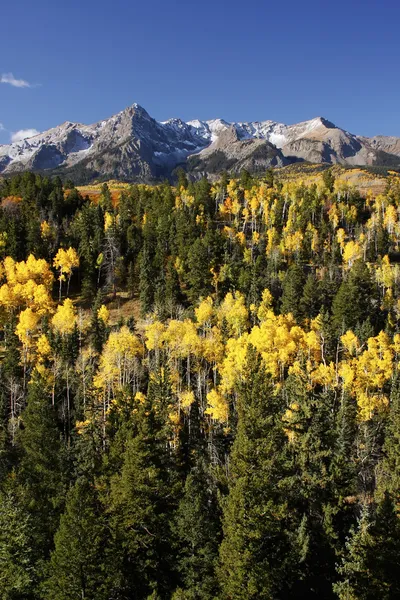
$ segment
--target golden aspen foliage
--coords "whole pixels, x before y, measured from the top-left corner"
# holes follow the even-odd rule
[[[400,334],[395,334],[393,338],[393,348],[396,354],[400,354]]]
[[[224,227],[222,231],[222,232],[226,237],[232,241],[234,240],[236,233],[235,235],[235,230],[233,227],[225,226]]]
[[[137,391],[134,397],[134,400],[140,404],[144,404],[145,400],[146,402],[146,397],[143,393],[138,391],[138,393]]]
[[[245,248],[243,254],[243,260],[245,264],[250,265],[252,264],[252,260],[253,256],[252,252],[250,248]]]
[[[60,248],[57,253],[53,261],[53,266],[59,271],[60,291],[60,299],[61,297],[61,289],[62,283],[66,278],[68,281],[68,289],[69,287],[69,283],[72,275],[73,269],[79,267],[80,262],[79,257],[75,249],[70,246],[67,250]]]
[[[226,264],[222,264],[218,272],[214,267],[210,267],[210,272],[212,275],[212,284],[215,290],[215,293],[218,294],[218,289],[219,283],[224,282],[226,279],[229,273],[229,266]]]
[[[353,267],[354,262],[361,258],[363,254],[362,249],[359,244],[355,241],[352,240],[344,244],[342,259],[344,264],[349,268]]]
[[[195,309],[195,315],[197,322],[200,327],[208,327],[211,325],[212,319],[214,312],[213,301],[210,296],[205,299],[201,301],[199,305]]]
[[[226,423],[228,420],[229,412],[229,408],[228,403],[225,397],[215,389],[212,389],[207,395],[207,407],[204,413],[208,415],[213,419],[222,423]]]
[[[308,354],[308,350],[304,331],[297,325],[292,315],[282,315],[276,316],[271,312],[268,318],[258,326],[253,327],[249,335],[249,341],[257,350],[261,354],[267,370],[273,378],[282,379],[283,377],[285,368],[290,366],[294,361],[299,353],[303,352]],[[320,348],[312,348],[318,353]]]
[[[62,305],[58,305],[56,312],[52,319],[52,325],[57,331],[63,335],[71,333],[74,329],[76,322],[76,312],[71,299],[66,298]]]
[[[209,330],[207,330],[207,335],[201,341],[201,354],[210,364],[215,365],[221,362],[223,358],[224,354],[225,348],[221,331],[218,327],[214,326]]]
[[[185,390],[181,392],[180,391],[179,398],[181,408],[186,409],[190,407],[194,402],[195,400],[195,396],[193,391],[191,390]]]
[[[42,221],[40,227],[41,231],[41,235],[42,239],[47,239],[52,236],[51,235],[52,229],[50,225],[47,221]]]
[[[76,431],[78,435],[80,435],[84,434],[87,427],[91,425],[92,421],[89,419],[84,420],[86,421],[76,421],[75,426]]]
[[[184,273],[184,265],[182,260],[178,257],[177,256],[174,263],[174,267],[178,275],[183,275]]]
[[[352,356],[356,355],[360,350],[360,343],[357,336],[349,329],[345,334],[340,337],[341,341],[348,354]]]
[[[239,231],[241,232],[236,233],[236,238],[238,241],[240,245],[244,246],[246,243],[246,237],[243,231]]]
[[[36,331],[38,324],[40,320],[40,316],[36,313],[30,308],[28,308],[20,312],[18,323],[15,331],[18,337],[24,346],[29,347],[33,345],[33,336]]]
[[[60,248],[57,253],[54,259],[53,263],[55,268],[59,269],[62,274],[69,275],[73,269],[79,266],[79,257],[75,249],[70,247],[66,250]]]
[[[155,321],[146,325],[145,332],[145,342],[146,348],[150,351],[155,350],[159,350],[162,346],[164,342],[164,335],[166,327],[159,321]]]
[[[114,392],[121,389],[126,385],[130,384],[139,367],[138,359],[143,353],[143,347],[138,337],[131,332],[128,327],[124,326],[118,331],[111,332],[101,355],[98,372],[94,380],[95,386],[99,388],[111,388]]]
[[[343,253],[345,245],[345,236],[346,236],[345,232],[343,228],[339,228],[336,233],[336,237],[342,252]]]
[[[392,288],[394,284],[398,278],[398,266],[396,265],[394,266],[390,264],[390,260],[387,254],[382,258],[380,266],[377,266],[375,270],[375,275],[377,283],[382,287],[383,291]]]
[[[54,243],[54,242],[56,238],[56,229],[49,222],[45,220],[46,221],[42,221],[40,225],[41,237],[45,242],[50,243]]]
[[[221,379],[221,383],[220,387],[223,393],[227,393],[232,392],[239,381],[245,377],[247,363],[248,347],[248,343],[249,333],[245,333],[237,338],[228,338],[225,349],[225,354],[221,363],[219,366],[219,371]]]
[[[100,305],[102,306],[98,309],[97,314],[98,318],[106,325],[108,324],[110,316],[110,313],[108,309],[105,305]]]
[[[201,346],[201,341],[197,333],[197,329],[194,323],[188,319],[184,321],[170,320],[164,334],[164,341],[171,357],[179,359],[188,357],[191,354],[195,355],[198,353]]]
[[[341,378],[343,382],[343,386],[345,390],[351,391],[355,377],[355,367],[353,362],[347,361],[342,361],[339,366],[338,373]]]
[[[395,206],[391,205],[389,205],[386,210],[383,222],[389,234],[391,235],[394,233],[396,224],[397,224],[398,218],[397,210],[396,210]]]
[[[194,196],[189,193],[189,191],[182,186],[179,191],[178,202],[179,206],[190,207],[194,204],[195,200]]]
[[[294,443],[296,439],[296,429],[298,429],[298,426],[296,426],[297,417],[296,414],[299,410],[299,406],[296,402],[292,402],[286,410],[282,418],[284,425],[284,431],[290,443]]]
[[[225,320],[232,335],[239,336],[246,328],[248,320],[248,311],[245,305],[245,300],[243,295],[239,292],[232,293],[230,291],[226,296],[217,310],[217,318],[220,325]]]
[[[296,231],[293,233],[289,233],[284,236],[280,245],[280,248],[283,254],[288,255],[299,253],[302,247],[304,236],[301,231]]]
[[[104,216],[104,230],[105,232],[109,229],[113,227],[115,224],[115,216],[108,212],[106,212]]]
[[[369,338],[367,344],[367,348],[356,357],[351,360],[342,361],[339,366],[339,374],[343,381],[343,387],[356,397],[359,411],[359,418],[363,421],[370,419],[374,411],[386,407],[388,403],[384,390],[384,386],[389,382],[394,373],[393,354],[393,347],[387,334],[382,331],[375,337]]]
[[[319,249],[319,236],[317,228],[314,227],[309,223],[306,231],[307,235],[310,240],[310,246],[313,253],[317,253]]]
[[[273,298],[271,293],[268,289],[264,289],[262,293],[262,298],[257,311],[257,316],[260,322],[264,321],[271,317],[272,306]]]
[[[7,311],[17,307],[19,303],[17,298],[13,291],[13,288],[7,284],[3,284],[0,288],[0,306],[4,307]]]
[[[52,285],[54,277],[47,262],[43,259],[36,259],[31,253],[26,261],[16,262],[10,257],[6,257],[4,260],[4,268],[8,284],[14,285],[18,283],[23,284],[31,280],[38,284],[41,283],[47,287]]]
[[[36,346],[36,350],[38,357],[38,361],[41,362],[43,361],[50,356],[52,351],[48,338],[45,334],[41,334],[38,339],[37,342]]]
[[[279,236],[277,230],[273,227],[272,227],[266,231],[267,238],[266,253],[268,256],[272,254],[277,249],[279,242]]]
[[[3,262],[2,269],[2,274],[6,281],[0,288],[0,305],[7,310],[11,310],[28,306],[42,315],[52,310],[52,302],[50,294],[53,281],[53,275],[47,262],[42,259],[37,259],[31,254],[26,261],[16,262],[10,257],[6,257]]]
[[[329,364],[319,363],[315,369],[310,372],[310,378],[312,383],[322,385],[326,389],[332,389],[337,386],[337,376],[335,364],[331,362]]]

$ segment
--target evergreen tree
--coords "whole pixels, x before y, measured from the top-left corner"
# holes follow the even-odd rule
[[[315,318],[318,314],[320,310],[321,305],[320,300],[320,292],[317,280],[313,272],[308,275],[304,286],[302,295],[300,301],[300,310],[303,318]]]
[[[381,499],[388,493],[395,502],[400,496],[400,382],[397,376],[393,382],[390,398],[390,408],[386,426],[385,439],[383,446],[383,455],[377,470],[377,497]]]
[[[51,406],[44,381],[38,380],[30,385],[28,397],[28,404],[23,414],[23,428],[19,435],[22,456],[18,472],[18,478],[26,490],[25,496],[26,508],[32,519],[32,526],[38,561],[46,559],[53,544],[53,537],[57,528],[64,501],[66,476],[67,472],[66,452],[63,448],[60,434],[58,429],[54,407]]]
[[[55,547],[51,555],[48,570],[49,575],[43,586],[43,596],[50,600],[84,599],[93,600],[108,600],[114,589],[118,587],[118,580],[114,562],[117,553],[111,553],[110,533],[106,521],[103,507],[99,499],[96,488],[91,481],[80,477],[69,491],[66,501],[65,511],[61,517],[59,528],[56,533],[54,541]]]
[[[129,436],[126,445],[121,473],[113,478],[111,484],[111,516],[116,537],[119,541],[122,554],[121,576],[123,593],[129,597],[146,598],[152,594],[160,594],[163,598],[174,589],[174,567],[172,553],[173,542],[171,530],[172,516],[177,503],[176,472],[173,468],[173,455],[168,443],[167,412],[171,396],[168,374],[162,369],[150,382],[147,398],[140,408],[135,429]]]
[[[329,169],[324,170],[322,176],[323,182],[327,190],[332,193],[334,189],[335,178],[332,171],[332,168],[327,168]]]
[[[190,248],[188,254],[188,269],[186,278],[188,283],[188,287],[187,294],[189,299],[193,304],[199,297],[206,297],[211,291],[210,257],[207,245],[203,239],[198,238]]]
[[[389,495],[385,493],[385,496],[377,506],[373,515],[373,506],[363,505],[361,515],[356,528],[352,529],[346,544],[346,552],[341,564],[338,566],[339,580],[334,586],[335,591],[340,599],[372,600],[378,598],[385,600],[389,600],[400,597],[400,583],[398,575],[400,566],[400,527],[397,509]]]
[[[375,596],[369,596],[369,591],[371,583],[367,569],[368,557],[368,551],[371,544],[371,537],[369,532],[370,524],[368,507],[364,506],[356,528],[352,528],[346,542],[346,554],[337,568],[340,578],[338,582],[334,584],[333,588],[339,600],[366,600]]]
[[[301,313],[300,302],[303,292],[305,278],[302,267],[299,264],[295,263],[289,267],[289,268],[285,275],[283,286],[283,292],[281,300],[281,311],[283,314],[292,313],[296,319],[300,320],[302,315]]]
[[[154,301],[154,283],[152,265],[150,253],[146,241],[139,257],[140,265],[140,284],[139,282],[140,295],[141,311],[143,315],[150,311]]]
[[[246,385],[241,386],[237,400],[238,420],[237,431],[231,454],[229,472],[229,493],[223,505],[223,538],[220,550],[219,576],[223,598],[247,599],[256,598],[260,600],[284,597],[291,586],[291,573],[293,566],[293,546],[290,535],[290,516],[282,484],[285,477],[286,462],[285,453],[286,440],[282,424],[282,411],[279,399],[274,393],[270,382],[259,360],[251,353]]]
[[[297,514],[297,543],[300,559],[297,567],[298,581],[293,592],[293,597],[304,596],[311,598],[332,598],[332,583],[335,573],[334,569],[335,559],[334,546],[336,535],[330,524],[332,507],[335,507],[335,500],[332,495],[331,472],[332,451],[335,425],[334,416],[334,394],[323,392],[317,394],[307,389],[307,381],[302,377],[288,376],[285,392],[289,407],[284,418],[286,431],[290,441],[290,452],[292,460],[292,484],[288,493],[293,512]]]
[[[337,335],[341,335],[348,329],[353,329],[369,317],[374,326],[377,322],[377,311],[378,301],[375,287],[373,285],[370,273],[365,263],[361,261],[357,261],[351,269],[345,280],[342,283],[333,301],[332,308],[332,323]]]
[[[332,445],[332,460],[330,464],[330,472],[333,501],[330,520],[332,529],[331,538],[336,537],[336,551],[340,552],[350,529],[354,522],[355,509],[354,504],[358,491],[358,470],[356,446],[357,426],[357,405],[355,399],[343,392],[335,420],[335,433]]]
[[[178,538],[178,543],[181,548],[178,555],[178,570],[181,575],[183,587],[178,597],[183,597],[189,600],[210,600],[214,598],[217,591],[217,581],[215,573],[216,562],[220,537],[219,514],[215,484],[207,471],[207,466],[203,458],[199,458],[187,477],[182,498],[177,509],[175,530]]]
[[[37,576],[34,558],[34,548],[35,540],[32,536],[33,520],[22,505],[21,498],[24,489],[19,489],[10,482],[6,485],[4,490],[0,491],[0,600],[34,599],[33,592]]]

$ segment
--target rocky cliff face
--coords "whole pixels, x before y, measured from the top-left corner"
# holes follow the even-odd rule
[[[230,125],[219,134],[210,146],[195,155],[190,156],[187,161],[187,169],[190,174],[195,177],[206,175],[212,178],[222,171],[230,171],[237,174],[243,169],[255,173],[264,171],[269,167],[279,167],[289,164],[289,160],[285,158],[280,149],[264,139],[256,138],[249,138],[241,139],[239,133],[234,125]]]
[[[170,176],[174,168],[182,164],[195,178],[204,175],[214,175],[222,170],[237,172],[244,168],[254,172],[261,171],[270,166],[281,166],[296,161],[358,165],[400,165],[400,138],[380,136],[368,138],[348,133],[321,117],[293,125],[287,125],[270,121],[246,123],[229,123],[220,119],[205,121],[194,120],[187,123],[179,119],[172,119],[162,123],[155,120],[139,105],[135,104],[110,118],[90,126],[68,122],[28,139],[8,145],[0,146],[0,173],[5,174],[27,170],[61,174],[75,179],[88,181],[97,178],[115,178],[132,181],[151,181]]]

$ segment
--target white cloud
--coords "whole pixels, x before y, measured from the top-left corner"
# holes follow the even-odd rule
[[[0,131],[6,130],[5,129],[2,123],[0,121]]]
[[[31,129],[23,129],[12,133],[11,136],[11,142],[17,142],[34,136],[40,133],[39,131],[33,128]]]
[[[5,73],[1,75],[0,79],[0,83],[8,84],[14,87],[21,88],[28,88],[33,86],[28,82],[22,79],[16,79],[12,73]]]

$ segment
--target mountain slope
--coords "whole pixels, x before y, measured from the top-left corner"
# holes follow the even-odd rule
[[[237,129],[232,125],[222,131],[214,141],[205,149],[198,154],[190,156],[187,161],[187,171],[194,176],[199,176],[206,175],[211,176],[216,175],[223,170],[239,173],[243,168],[254,173],[264,171],[269,167],[281,167],[289,163],[289,160],[284,157],[281,150],[265,139],[257,138],[252,138],[240,139]]]
[[[337,127],[322,117],[292,125],[287,125],[273,121],[229,123],[221,119],[206,121],[194,120],[186,123],[179,119],[173,119],[163,122],[155,121],[140,105],[134,104],[116,115],[93,125],[86,125],[68,122],[28,139],[8,145],[0,146],[0,173],[5,174],[27,170],[60,174],[78,180],[90,181],[95,178],[116,178],[129,181],[151,181],[170,176],[175,167],[182,164],[195,178],[201,174],[212,175],[223,169],[228,169],[236,172],[244,168],[254,172],[270,166],[280,166],[298,161],[360,165],[400,165],[400,138],[380,136],[372,138],[357,136]]]

